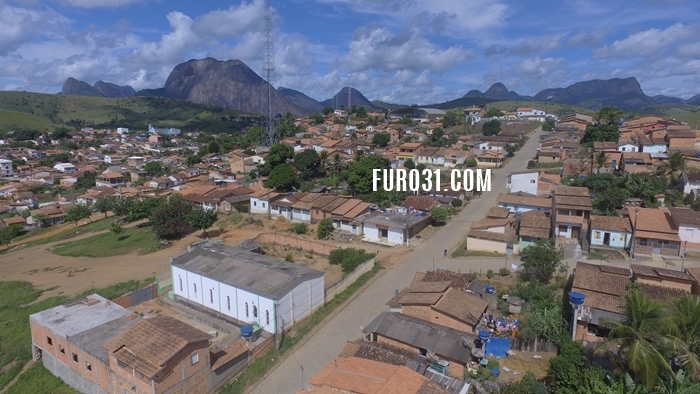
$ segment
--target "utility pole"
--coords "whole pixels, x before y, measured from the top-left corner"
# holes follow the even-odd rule
[[[264,56],[263,72],[266,77],[266,81],[263,81],[261,100],[261,123],[262,133],[261,131],[262,144],[268,147],[274,145],[277,141],[275,118],[273,113],[272,92],[275,88],[273,86],[275,79],[275,72],[274,49],[272,34],[272,23],[270,1],[265,0],[265,5],[264,28],[265,33]]]

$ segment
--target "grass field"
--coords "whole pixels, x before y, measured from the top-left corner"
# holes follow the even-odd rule
[[[51,129],[53,127],[52,122],[44,118],[32,114],[8,110],[0,109],[0,129],[29,128],[42,131]]]
[[[123,255],[136,252],[140,254],[147,254],[157,251],[159,243],[151,229],[128,228],[118,235],[111,232],[108,232],[56,246],[53,250],[53,253],[63,256],[78,257],[91,257],[96,258]]]
[[[31,358],[31,335],[29,325],[29,315],[63,304],[71,300],[66,297],[53,297],[36,302],[43,292],[36,289],[28,282],[0,282],[0,369],[7,368],[4,373],[0,373],[0,389],[6,386],[20,371]],[[67,386],[60,384],[51,378],[51,374],[40,365],[31,367],[27,372],[32,374],[16,383],[21,386],[8,393],[73,393]],[[102,289],[92,289],[81,294],[76,299],[82,298],[90,294],[97,293],[108,299],[113,299],[125,293],[140,289],[153,282],[154,278],[150,278],[142,281],[131,281],[122,283]]]

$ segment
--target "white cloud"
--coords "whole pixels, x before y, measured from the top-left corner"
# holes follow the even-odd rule
[[[605,38],[612,32],[613,28],[605,28],[591,31],[581,30],[578,31],[568,39],[568,44],[574,47],[580,46],[595,47],[599,47],[603,42]]]
[[[444,72],[457,64],[469,58],[470,52],[459,46],[453,46],[443,49],[429,41],[416,30],[412,30],[399,35],[393,35],[387,28],[369,28],[363,27],[356,30],[355,35],[350,44],[350,50],[344,63],[351,69],[355,71],[363,71],[373,69],[390,71],[405,70],[416,70],[428,69],[434,72]]]
[[[160,42],[147,42],[143,44],[131,54],[130,59],[141,64],[160,64],[176,62],[182,60],[184,56],[194,48],[201,42],[201,38],[192,30],[193,21],[190,17],[178,11],[167,13],[166,17],[173,31],[162,36]]]
[[[610,45],[601,48],[593,53],[595,58],[615,58],[644,57],[658,54],[673,47],[681,40],[694,37],[698,30],[696,26],[677,23],[663,30],[655,28],[646,30],[633,34],[626,38],[621,40],[617,40]]]
[[[508,54],[523,55],[528,55],[547,52],[555,50],[561,47],[563,35],[559,34],[547,35],[527,37],[519,41],[517,45],[508,50]]]
[[[538,56],[537,57],[525,59],[518,64],[515,69],[519,74],[523,74],[529,76],[544,76],[548,74],[553,70],[558,69],[567,64],[567,61],[562,57],[557,58],[549,57],[542,59]]]
[[[37,10],[15,7],[5,4],[0,0],[0,57],[18,49],[21,45],[48,34],[52,34],[67,27],[68,19],[51,10]]]
[[[144,2],[148,0],[62,0],[63,3],[74,7],[85,8],[93,8],[110,7],[110,8],[126,6],[135,3]]]
[[[193,25],[193,29],[198,32],[211,35],[222,38],[237,37],[250,32],[262,30],[265,7],[264,0],[254,0],[250,2],[244,1],[238,6],[232,6],[225,10],[217,10],[211,11],[196,19]]]

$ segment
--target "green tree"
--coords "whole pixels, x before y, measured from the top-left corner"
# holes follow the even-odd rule
[[[484,117],[489,118],[496,117],[500,117],[504,115],[504,113],[500,110],[497,108],[491,108],[486,112]]]
[[[311,114],[309,118],[313,121],[315,125],[319,125],[324,123],[325,122],[325,118],[323,115],[319,114]]]
[[[319,222],[316,233],[317,233],[317,238],[322,240],[327,238],[331,235],[334,228],[333,223],[331,218],[324,218]]]
[[[390,169],[390,163],[388,160],[377,155],[365,155],[358,161],[351,164],[349,169],[347,182],[352,189],[359,194],[368,194],[373,192],[373,169]]]
[[[126,216],[127,221],[132,222],[136,221],[150,218],[153,214],[160,206],[165,204],[167,202],[161,198],[145,198],[145,199],[131,203],[128,208],[128,212]]]
[[[607,340],[596,351],[605,352],[620,366],[629,372],[636,382],[640,382],[647,388],[653,388],[659,381],[661,376],[665,374],[673,374],[669,359],[661,350],[665,345],[666,339],[663,334],[672,330],[673,321],[662,304],[640,291],[632,290],[622,296],[625,306],[624,318],[621,322],[609,320],[603,322],[611,327]]]
[[[503,387],[500,391],[501,394],[550,394],[543,382],[538,381],[533,373],[529,372],[526,372],[522,379],[519,382],[513,383],[507,386]]]
[[[64,127],[57,127],[50,135],[50,139],[55,140],[67,139],[71,138],[70,131],[70,130]]]
[[[682,152],[677,151],[672,153],[664,163],[658,167],[658,171],[659,175],[670,177],[672,180],[677,181],[679,172],[683,171],[686,167],[686,160],[682,153]]]
[[[324,107],[322,113],[323,111],[323,115],[327,116],[333,114],[334,112],[334,108],[330,107]]]
[[[367,111],[365,107],[360,107],[356,109],[354,113],[357,118],[363,119],[367,117]]]
[[[134,203],[134,198],[118,198],[113,205],[112,210],[115,215],[122,217],[127,215],[131,209]]]
[[[542,283],[548,283],[552,276],[560,266],[562,255],[555,247],[550,239],[540,239],[535,244],[525,247],[521,253],[521,259],[523,267],[529,272],[533,273]]]
[[[265,183],[265,187],[270,188],[274,188],[280,191],[289,191],[297,185],[296,175],[292,166],[288,162],[275,167],[270,173],[266,182]]]
[[[164,175],[167,173],[165,167],[159,162],[155,161],[151,161],[147,163],[146,163],[144,167],[144,169],[150,177],[159,177]]]
[[[498,120],[494,119],[484,123],[482,126],[482,134],[486,136],[497,135],[500,133],[501,129],[501,124]]]
[[[608,157],[608,155],[604,152],[602,151],[595,154],[593,161],[595,167],[600,173],[600,169],[605,167],[607,163]]]
[[[297,154],[294,158],[294,164],[299,173],[300,178],[306,181],[308,181],[317,177],[321,174],[321,161],[320,157],[316,151],[312,149],[307,149]]]
[[[157,238],[161,239],[172,238],[178,236],[189,227],[189,218],[192,208],[188,202],[179,194],[175,194],[170,196],[167,202],[158,206],[149,219]]]
[[[609,126],[618,126],[624,114],[621,110],[615,107],[611,106],[606,106],[599,110],[597,116],[599,123]]]
[[[473,158],[469,158],[465,163],[467,167],[476,167],[478,164],[477,160]]]
[[[616,209],[624,206],[629,194],[627,190],[619,187],[611,187],[599,193],[597,193],[592,203],[595,210],[602,215],[617,216]]]
[[[201,163],[201,158],[197,155],[188,155],[185,160],[185,166],[190,167],[192,167],[197,164]]]
[[[607,141],[618,142],[620,135],[619,128],[616,124],[612,125],[604,124],[588,124],[586,128],[585,132],[581,140],[582,144],[590,145],[594,142],[602,142]]]
[[[77,179],[75,184],[75,188],[85,190],[95,187],[96,183],[96,177],[97,175],[95,171],[85,171],[82,176]]]
[[[116,221],[110,224],[110,232],[111,232],[116,235],[122,234],[124,230],[120,223]]]
[[[116,205],[118,198],[115,196],[107,196],[105,197],[99,198],[93,207],[99,212],[104,214],[106,219],[108,212],[113,210]]]
[[[205,210],[205,209],[198,208],[193,210],[189,215],[188,219],[191,226],[196,229],[202,230],[205,237],[207,236],[207,230],[213,226],[218,219],[218,212],[212,209]]]
[[[265,159],[265,163],[260,171],[262,175],[266,176],[270,174],[274,168],[294,158],[294,150],[292,147],[279,143],[272,146],[269,151]]]
[[[556,125],[555,121],[552,119],[547,119],[543,125],[542,126],[542,130],[548,132],[549,132],[553,131]]]
[[[431,212],[431,217],[436,223],[441,224],[446,222],[448,214],[448,212],[446,209],[439,207],[434,207]]]
[[[77,227],[79,221],[85,219],[89,219],[92,213],[90,209],[85,205],[79,204],[72,208],[66,212],[66,221],[71,222],[75,222]]]
[[[403,166],[408,169],[415,169],[416,167],[415,163],[412,158],[411,160],[410,158],[405,160]]]
[[[386,147],[389,144],[390,140],[390,135],[387,133],[375,133],[372,139],[372,143],[376,146],[382,147]]]
[[[675,326],[676,331],[672,333],[671,349],[677,354],[683,368],[689,377],[696,381],[700,381],[700,298],[696,295],[686,294],[675,299],[671,303],[669,313],[671,320]]]
[[[9,245],[13,239],[17,237],[21,231],[21,225],[15,225],[8,226],[0,230],[0,245],[6,245],[9,250]]]
[[[443,119],[443,126],[444,128],[448,128],[456,126],[460,124],[461,115],[458,112],[454,111],[447,111]]]

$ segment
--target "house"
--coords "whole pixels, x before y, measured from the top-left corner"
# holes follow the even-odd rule
[[[480,251],[497,253],[498,254],[515,255],[519,254],[519,240],[517,235],[513,234],[495,232],[477,229],[471,229],[467,235],[467,250],[472,251]]]
[[[646,286],[658,287],[676,290],[679,296],[685,293],[690,293],[695,282],[694,278],[685,272],[667,269],[653,267],[636,264],[631,264],[630,267],[632,271],[633,279],[636,283],[642,284],[642,292]],[[657,298],[663,298],[663,294],[657,294]]]
[[[76,168],[73,164],[69,163],[58,163],[53,166],[54,169],[62,173],[72,173],[76,172]]]
[[[399,160],[399,164],[403,164],[404,161],[408,159],[415,160],[416,155],[422,146],[422,143],[407,142],[402,144],[398,147],[397,159]]]
[[[308,193],[292,205],[292,220],[307,223],[311,223],[311,214],[313,203],[318,198],[322,197],[322,193]]]
[[[478,166],[483,167],[491,168],[495,167],[496,168],[500,167],[505,159],[506,155],[498,151],[490,150],[476,156]]]
[[[632,226],[628,217],[618,217],[590,215],[590,243],[591,247],[600,246],[629,250],[631,244],[632,232]]]
[[[410,213],[415,211],[422,212],[431,212],[433,208],[439,205],[439,200],[436,198],[428,196],[408,196],[404,202],[402,206],[407,209],[407,212]]]
[[[363,235],[363,241],[367,242],[384,244],[393,246],[405,243],[410,245],[410,239],[412,238],[430,224],[430,216],[422,213],[414,214],[380,213],[371,213],[362,217]]]
[[[700,191],[700,173],[691,172],[693,173],[683,172],[680,177],[679,182],[679,187],[681,191],[682,189],[683,194],[689,194],[694,191]]]
[[[406,366],[399,366],[364,358],[354,357],[337,357],[317,374],[308,380],[307,387],[296,394],[317,393],[352,393],[375,394],[385,393],[406,394],[449,394],[440,385],[410,368]]]
[[[695,149],[696,141],[697,137],[694,131],[674,131],[668,130],[666,137],[669,149]]]
[[[630,281],[630,269],[603,265],[595,265],[578,261],[574,270],[574,276],[572,291],[581,293],[585,295],[583,307],[579,314],[576,324],[576,340],[585,340],[591,342],[597,342],[606,337],[609,330],[603,323],[607,320],[622,321],[625,316],[625,307],[621,296],[627,291]]]
[[[667,144],[666,140],[662,137],[648,137],[646,136],[640,139],[641,152],[646,153],[665,153],[667,150]]]
[[[685,256],[687,250],[696,251],[700,251],[700,212],[687,208],[674,207],[669,209],[673,221],[678,230],[678,234],[682,243],[682,256]]]
[[[515,234],[515,227],[516,223],[514,218],[505,218],[501,219],[491,218],[486,218],[472,224],[471,229],[480,230],[503,234]]]
[[[169,189],[175,186],[175,182],[169,177],[158,177],[146,183],[149,187],[156,189]]]
[[[631,257],[642,256],[652,257],[652,255],[673,256],[679,256],[681,240],[678,234],[678,229],[675,224],[668,209],[628,207],[628,213],[633,229],[633,243],[631,247]]]
[[[115,172],[111,172],[109,173],[105,173],[97,175],[96,180],[96,186],[117,187],[121,187],[126,185],[125,176],[119,173]]]
[[[225,320],[231,320],[237,324],[258,324],[262,330],[273,334],[287,329],[325,304],[324,281],[324,272],[242,249],[221,245],[211,245],[207,244],[193,249],[173,259],[171,263],[171,269],[175,299]]]
[[[542,149],[536,154],[536,159],[538,163],[552,163],[559,162],[563,161],[566,157],[566,152],[562,150],[558,149]]]
[[[28,225],[42,226],[42,227],[55,225],[56,224],[65,222],[66,218],[66,213],[76,205],[72,204],[63,204],[65,205],[53,204],[55,205],[50,205],[31,211],[31,214],[26,221]]]
[[[283,194],[277,198],[272,199],[271,204],[271,213],[275,215],[280,216],[288,220],[293,220],[293,210],[292,206],[304,196],[307,194],[303,193],[296,193],[294,194]]]
[[[15,175],[13,167],[13,164],[11,160],[1,159],[0,160],[0,177],[9,177]]]
[[[593,149],[592,151],[595,155],[595,153],[604,152],[608,153],[617,152],[618,150],[618,145],[620,145],[616,142],[610,141],[595,141],[593,144]]]
[[[507,187],[511,193],[522,192],[533,195],[538,195],[538,190],[539,170],[530,170],[526,171],[516,172],[507,176]]]
[[[325,195],[318,198],[312,202],[311,209],[311,219],[312,223],[318,222],[326,218],[330,218],[333,211],[345,203],[349,198],[349,197],[333,195]]]
[[[581,187],[555,186],[552,198],[552,220],[555,237],[571,238],[578,240],[583,250],[588,250],[583,244],[588,243],[587,234],[592,206],[592,202],[588,188]]]
[[[517,194],[500,194],[497,198],[497,206],[503,208],[507,208],[514,213],[523,213],[529,211],[541,211],[548,214],[552,208],[552,199],[548,197],[537,197],[523,194],[522,192]]]
[[[131,167],[141,168],[145,163],[145,158],[140,156],[132,156],[127,158],[127,165]]]
[[[449,362],[447,369],[447,375],[462,379],[468,363],[472,360],[471,349],[475,346],[476,336],[466,332],[457,330],[400,313],[383,312],[362,329],[365,337],[372,341],[409,350],[418,355],[428,356],[428,352],[438,358]]]
[[[519,241],[519,250],[523,250],[525,247],[533,245],[539,240],[544,239],[549,239],[551,232],[551,220],[544,212],[532,210],[521,213],[518,233]]]
[[[517,108],[517,115],[518,119],[525,119],[534,121],[545,122],[547,115],[546,111],[534,108]]]
[[[620,152],[639,152],[639,147],[636,145],[630,142],[619,142],[617,147],[617,151]]]

